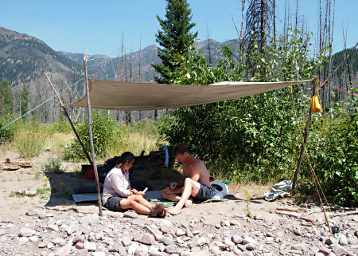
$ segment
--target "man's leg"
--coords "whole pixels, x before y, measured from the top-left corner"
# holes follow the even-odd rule
[[[173,208],[168,211],[172,214],[178,214],[180,211],[184,206],[190,197],[191,196],[195,197],[199,191],[200,187],[200,183],[196,182],[189,178],[186,178],[185,180],[183,192],[179,201],[174,208]]]

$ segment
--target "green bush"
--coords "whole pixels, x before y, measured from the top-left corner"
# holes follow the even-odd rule
[[[28,158],[34,157],[39,155],[45,147],[46,145],[47,134],[43,133],[39,130],[33,129],[23,130],[25,129],[20,129],[16,134],[14,140],[14,144],[15,148],[20,155],[21,157]]]
[[[298,146],[301,140],[305,113],[309,105],[309,99],[301,86],[292,86],[292,87],[275,91],[252,97],[244,97],[236,101],[230,101],[186,108],[182,108],[162,119],[159,129],[164,138],[172,144],[185,143],[189,144],[194,152],[207,161],[212,170],[220,176],[230,176],[234,179],[244,181],[267,181],[290,177],[295,165]],[[294,34],[285,47],[268,47],[262,52],[249,56],[253,62],[257,64],[257,70],[250,79],[254,81],[274,81],[308,79],[312,77],[313,68],[315,64],[311,59],[307,48],[304,47],[305,41]],[[223,48],[223,58],[216,67],[209,67],[203,57],[199,56],[194,52],[187,56],[182,68],[173,77],[173,82],[179,84],[208,84],[219,81],[234,81],[247,80],[246,66],[245,62],[236,61],[233,53],[227,48]]]
[[[96,155],[101,158],[106,156],[111,147],[111,143],[118,143],[120,140],[120,130],[118,129],[118,125],[115,120],[105,114],[99,112],[95,112],[93,116],[93,136],[95,151]],[[66,160],[76,160],[87,159],[78,141],[75,138],[74,141],[65,148],[64,156]],[[90,146],[88,132],[88,127],[87,123],[79,123],[76,128],[86,148],[87,152],[90,152]]]
[[[11,121],[9,116],[5,116],[7,117],[0,117],[0,144],[1,144],[12,141],[14,137],[15,131],[16,130],[14,125],[7,126],[9,125],[6,124]]]
[[[328,116],[320,117],[316,117],[313,122],[312,131],[309,138],[309,145],[307,150],[309,157],[309,161],[314,169],[322,185],[325,194],[330,201],[341,205],[352,206],[358,206],[358,112],[351,115],[344,113],[339,113],[333,117]],[[310,194],[315,192],[311,176],[309,172],[309,167],[306,160],[303,167],[303,177],[305,178],[301,186],[303,190]]]

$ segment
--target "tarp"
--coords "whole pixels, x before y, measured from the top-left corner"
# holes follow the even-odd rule
[[[117,109],[127,111],[154,110],[155,109],[172,109],[187,106],[199,105],[228,100],[233,100],[245,96],[251,96],[290,86],[311,82],[313,80],[274,82],[222,82],[204,86],[186,85],[168,85],[149,83],[132,83],[119,81],[103,80],[89,80],[90,90],[91,104],[93,108],[110,109]],[[87,107],[87,98],[85,96],[72,105],[76,107]]]

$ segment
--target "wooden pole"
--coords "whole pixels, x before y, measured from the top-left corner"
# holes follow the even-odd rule
[[[90,156],[81,139],[78,133],[70,116],[66,107],[65,106],[59,93],[49,77],[47,73],[45,73],[45,76],[48,81],[58,100],[62,109],[63,109],[65,115],[68,120],[75,135],[77,139],[80,144],[83,151],[86,157],[90,164],[92,164],[92,161]]]
[[[297,180],[301,169],[301,165],[303,160],[305,148],[308,138],[310,128],[312,119],[312,111],[311,104],[310,104],[308,113],[307,118],[306,124],[304,129],[303,140],[303,141],[300,147],[300,152],[296,167],[296,168],[292,182],[292,190],[294,190],[296,186]],[[318,89],[320,80],[317,77],[313,80],[312,85],[312,95],[313,97],[316,93],[316,89],[317,87]]]
[[[90,144],[92,160],[92,164],[95,176],[98,201],[99,215],[100,216],[102,216],[102,202],[101,197],[99,180],[96,162],[96,156],[94,148],[93,135],[93,128],[92,111],[90,95],[89,83],[88,78],[88,69],[87,67],[88,57],[85,53],[83,60],[84,76],[86,93],[87,101],[88,124],[88,128]]]

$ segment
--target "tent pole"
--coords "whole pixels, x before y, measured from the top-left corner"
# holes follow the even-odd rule
[[[63,110],[65,115],[68,120],[75,135],[77,139],[80,144],[83,151],[87,159],[92,166],[92,161],[90,156],[83,143],[78,133],[70,116],[67,109],[64,104],[61,98],[59,93],[54,85],[50,79],[47,73],[45,73],[45,76],[54,92],[59,102],[61,107]]]
[[[101,197],[99,180],[96,162],[96,156],[94,148],[93,135],[93,128],[92,111],[90,95],[89,83],[88,78],[88,69],[87,67],[88,57],[85,53],[83,60],[84,76],[85,85],[87,100],[88,125],[89,138],[90,142],[92,160],[92,164],[95,176],[98,201],[99,215],[100,216],[102,216],[102,202]]]
[[[308,137],[312,121],[312,112],[311,103],[308,112],[306,124],[304,130],[303,137],[303,141],[300,147],[300,151],[299,156],[297,163],[296,168],[292,182],[292,190],[294,190],[296,186],[298,177],[300,173],[302,161],[303,161],[304,154],[306,143],[307,145]],[[318,77],[314,77],[316,78],[312,81],[312,96],[316,95],[316,90],[319,86],[320,81]]]

